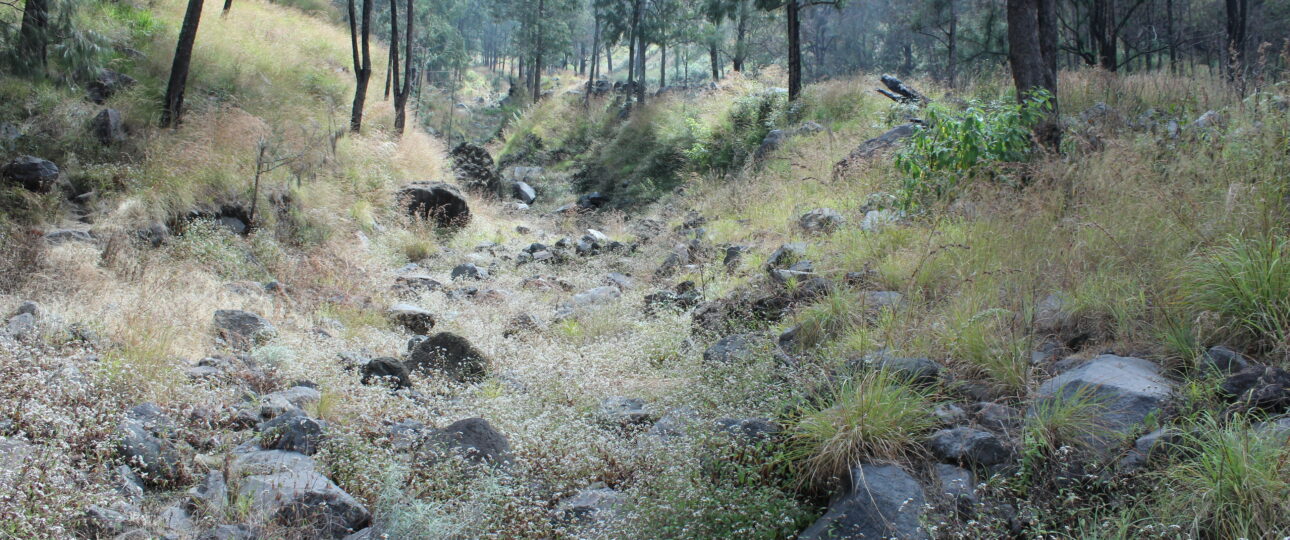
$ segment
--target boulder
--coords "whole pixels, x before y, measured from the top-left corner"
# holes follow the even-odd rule
[[[410,388],[412,385],[406,365],[394,358],[384,357],[371,360],[361,367],[361,383],[365,385],[374,384],[392,385],[394,389]]]
[[[525,204],[530,205],[534,203],[536,199],[536,192],[532,186],[523,181],[517,181],[512,184],[512,196],[516,199]]]
[[[620,492],[606,487],[592,489],[583,489],[571,496],[560,501],[557,505],[557,509],[563,519],[574,522],[599,521],[612,519],[617,513],[620,507],[626,506],[627,497]]]
[[[449,153],[453,163],[453,169],[459,183],[469,189],[485,192],[495,196],[499,194],[502,180],[495,170],[494,160],[485,148],[471,144],[462,142]]]
[[[1170,427],[1163,427],[1137,439],[1130,451],[1119,460],[1118,467],[1123,471],[1130,471],[1139,470],[1153,460],[1156,460],[1182,449],[1183,438],[1180,432]]]
[[[113,538],[123,534],[130,528],[130,518],[124,513],[111,508],[97,505],[90,505],[85,511],[80,521],[80,532],[87,538]]]
[[[227,343],[234,348],[245,349],[261,344],[275,337],[277,333],[276,329],[270,322],[259,315],[251,312],[240,310],[217,310],[213,318],[214,326],[219,336]]]
[[[799,220],[799,226],[805,231],[809,233],[830,233],[835,231],[846,223],[846,219],[837,211],[829,208],[820,208],[811,211],[801,216]]]
[[[1227,378],[1220,386],[1220,394],[1234,401],[1226,411],[1227,415],[1256,411],[1273,415],[1283,413],[1290,409],[1290,372],[1283,369],[1269,366],[1251,366]]]
[[[90,123],[90,132],[101,144],[108,146],[123,142],[127,139],[127,136],[121,113],[117,110],[108,108],[101,111]]]
[[[8,336],[16,340],[21,341],[27,340],[37,335],[38,331],[36,317],[29,313],[19,313],[8,320],[3,333]]]
[[[703,363],[710,366],[725,366],[740,363],[745,363],[755,359],[758,353],[764,349],[765,340],[762,336],[750,333],[733,335],[722,338],[707,349],[703,355]]]
[[[312,459],[299,453],[276,450],[260,450],[246,453],[237,457],[231,467],[240,478],[239,496],[246,502],[253,515],[266,517],[283,526],[307,528],[314,538],[342,538],[351,533],[365,528],[371,522],[371,514],[363,505],[316,470]]]
[[[456,266],[451,273],[451,277],[454,281],[459,279],[484,280],[488,278],[489,274],[487,270],[472,263],[467,263]]]
[[[130,409],[116,429],[116,449],[118,456],[138,474],[148,486],[166,486],[182,476],[182,462],[180,452],[169,439],[174,429],[173,423],[154,404],[143,404]]]
[[[997,436],[991,432],[963,426],[939,430],[928,439],[928,447],[936,457],[948,463],[954,464],[987,467],[1007,462],[1011,457],[1011,453]]]
[[[621,292],[617,287],[609,286],[600,286],[575,295],[572,299],[572,307],[577,308],[585,308],[608,304],[616,300],[621,296]]]
[[[256,397],[252,396],[243,402],[236,413],[237,419],[242,423],[248,425],[255,425],[274,418],[291,411],[300,409],[321,399],[321,394],[317,389],[307,386],[294,386],[285,390],[275,392]]]
[[[717,433],[728,435],[740,442],[754,444],[769,440],[777,435],[781,430],[780,426],[765,418],[722,418],[715,421],[715,426]]]
[[[933,385],[939,380],[943,367],[939,364],[927,358],[913,357],[897,357],[884,350],[848,362],[848,367],[854,371],[860,371],[868,369],[876,369],[885,371],[899,378],[905,379],[912,384],[922,386]]]
[[[87,85],[87,98],[95,104],[102,104],[119,92],[133,85],[136,81],[131,77],[109,69],[101,69],[94,80]]]
[[[485,377],[490,365],[489,359],[466,339],[451,333],[443,332],[435,335],[419,343],[409,355],[405,363],[410,371],[435,372],[443,374],[458,382],[477,382]]]
[[[456,187],[446,183],[428,182],[416,182],[402,188],[396,196],[409,216],[414,216],[426,221],[432,220],[439,228],[460,228],[469,224],[471,217],[469,206],[465,198]]]
[[[978,501],[976,486],[972,472],[956,466],[939,463],[933,467],[940,489],[940,495],[950,508],[960,517],[967,517],[971,515]]]
[[[323,438],[323,425],[318,421],[307,416],[303,411],[297,409],[286,412],[258,425],[260,446],[265,449],[292,451],[307,455],[312,455],[316,453]]]
[[[648,410],[644,401],[638,398],[632,398],[621,396],[611,396],[602,400],[598,408],[597,417],[601,423],[614,427],[627,427],[648,424],[652,418],[652,414]]]
[[[201,483],[188,490],[188,509],[214,516],[221,516],[228,503],[228,489],[223,473],[218,470],[210,470]]]
[[[198,536],[198,540],[256,540],[262,537],[255,528],[245,525],[237,524],[235,525],[229,524],[215,526],[207,530]]]
[[[802,243],[791,243],[783,245],[771,254],[767,261],[766,266],[767,271],[788,268],[804,259],[806,255],[806,245]]]
[[[604,195],[599,192],[592,192],[583,195],[578,198],[577,203],[578,208],[591,210],[601,208],[609,204],[610,200],[609,197]]]
[[[1243,371],[1251,366],[1250,362],[1241,354],[1226,347],[1216,346],[1207,350],[1201,357],[1201,365],[1211,373],[1226,374],[1231,374]]]
[[[29,191],[40,193],[47,193],[51,191],[59,178],[60,170],[55,164],[47,160],[28,155],[24,155],[12,160],[0,169],[0,177],[13,184],[18,185]]]
[[[921,513],[926,503],[924,490],[913,477],[895,465],[859,464],[852,469],[850,483],[846,491],[832,501],[826,513],[798,536],[798,540],[820,540],[838,538],[874,538],[926,539],[930,538],[921,525]]]
[[[427,443],[434,450],[450,452],[468,461],[479,464],[506,465],[512,460],[511,448],[505,436],[495,429],[484,418],[468,418],[454,423],[445,428],[433,431],[428,437]]]
[[[1127,434],[1138,428],[1149,415],[1159,410],[1172,392],[1175,385],[1163,375],[1158,366],[1146,360],[1107,354],[1098,356],[1081,366],[1066,372],[1043,383],[1037,391],[1036,406],[1045,402],[1075,395],[1081,392],[1087,393],[1087,397],[1100,404],[1102,425],[1107,429],[1118,434]],[[1031,415],[1036,411],[1032,406]]]
[[[507,325],[503,331],[503,337],[510,338],[517,335],[539,333],[542,329],[542,325],[539,319],[532,315],[527,313],[521,313],[511,318]]]
[[[413,333],[419,335],[426,335],[435,325],[436,321],[434,315],[425,309],[410,304],[400,303],[393,306],[387,310],[387,314],[392,321]]]
[[[443,284],[429,275],[418,273],[396,276],[395,283],[395,289],[401,292],[415,293],[440,291],[444,288]]]

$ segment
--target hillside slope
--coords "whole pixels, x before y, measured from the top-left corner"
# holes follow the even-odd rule
[[[1063,156],[1030,151],[1024,113],[998,83],[951,92],[916,80],[934,99],[925,107],[894,105],[872,91],[872,76],[812,85],[790,106],[772,73],[666,94],[625,112],[624,96],[556,94],[523,112],[491,148],[498,160],[454,169],[443,142],[416,129],[394,138],[389,102],[370,98],[363,134],[343,133],[352,87],[347,33],[325,8],[240,0],[226,19],[210,3],[198,39],[187,120],[178,131],[151,128],[182,6],[167,0],[149,5],[90,1],[81,13],[113,47],[106,65],[137,81],[96,106],[69,84],[5,79],[0,122],[18,129],[0,157],[39,156],[60,167],[59,187],[45,194],[6,184],[0,246],[0,536],[19,538],[828,538],[828,534],[913,537],[1271,538],[1289,529],[1290,472],[1285,469],[1290,299],[1290,118],[1281,84],[1240,100],[1220,80],[1067,72],[1060,97],[1068,130]],[[447,229],[408,215],[398,192],[415,181],[459,184],[470,220]],[[125,117],[126,140],[100,144],[85,126],[106,107]],[[929,121],[909,139],[861,156],[853,151],[914,117]],[[283,165],[254,182],[259,147]],[[531,184],[535,201],[515,201],[515,179]],[[473,188],[482,175],[503,193]]]

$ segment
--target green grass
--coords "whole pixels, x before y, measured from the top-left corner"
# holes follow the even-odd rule
[[[1197,309],[1211,312],[1220,317],[1228,334],[1263,349],[1285,350],[1290,347],[1290,239],[1276,232],[1265,235],[1245,238],[1231,237],[1219,246],[1193,259],[1185,271],[1185,280],[1188,286],[1190,304]]]
[[[804,485],[822,486],[846,477],[855,464],[868,460],[885,461],[899,460],[915,451],[919,438],[936,425],[928,395],[905,384],[897,376],[880,371],[873,371],[844,382],[820,405],[808,405],[798,412],[798,418],[791,428],[786,457],[799,470],[798,477]]]

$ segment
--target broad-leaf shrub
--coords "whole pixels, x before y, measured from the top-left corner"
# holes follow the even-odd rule
[[[996,101],[985,103],[973,101],[961,112],[936,103],[926,109],[924,123],[918,128],[906,147],[897,153],[894,164],[905,177],[900,190],[898,203],[908,211],[951,196],[965,183],[982,177],[999,178],[995,173],[999,164],[1025,162],[1032,154],[1031,129],[1052,110],[1051,95],[1037,92],[1023,104]]]

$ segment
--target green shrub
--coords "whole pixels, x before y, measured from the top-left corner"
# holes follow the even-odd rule
[[[936,425],[927,394],[905,384],[896,376],[883,371],[873,371],[843,383],[823,404],[806,406],[793,427],[786,456],[800,471],[799,479],[804,485],[821,486],[847,476],[851,467],[864,460],[896,460],[914,449],[919,437]]]
[[[1211,312],[1221,318],[1227,332],[1258,346],[1275,349],[1290,347],[1290,240],[1280,234],[1275,233],[1255,238],[1229,238],[1226,243],[1194,259],[1186,268],[1185,277],[1190,304],[1196,309]]]
[[[964,111],[953,111],[943,105],[933,104],[925,110],[925,124],[918,128],[906,147],[896,154],[895,164],[905,178],[899,194],[899,205],[909,210],[952,196],[964,183],[980,177],[1002,178],[996,165],[1026,161],[1032,153],[1031,128],[1051,110],[1050,97],[1038,93],[1023,105],[1010,102],[971,102]]]

